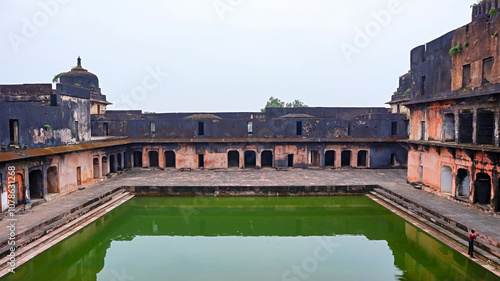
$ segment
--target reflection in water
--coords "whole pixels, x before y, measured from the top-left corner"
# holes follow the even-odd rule
[[[395,275],[403,273],[395,267],[392,252],[385,241],[371,241],[362,236],[336,236],[327,238],[314,236],[302,237],[271,237],[267,236],[253,237],[230,236],[216,237],[141,236],[129,241],[113,241],[106,254],[104,269],[96,275],[98,280],[111,280],[117,272],[123,272],[131,279],[137,277],[141,280],[203,280],[207,281],[226,280],[252,281],[259,280],[289,280],[306,279],[311,281],[330,280],[333,275],[336,280],[353,280],[351,272],[355,271],[357,280],[393,280]],[[134,258],[130,259],[130,253],[134,253]],[[358,268],[363,268],[363,271],[356,272]]]
[[[496,276],[488,272],[466,258],[365,197],[316,197],[312,198],[184,198],[135,198],[45,252],[1,280],[220,280],[452,280],[500,280]]]

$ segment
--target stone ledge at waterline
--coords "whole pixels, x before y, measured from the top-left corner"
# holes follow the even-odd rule
[[[370,192],[377,188],[377,185],[356,185],[354,186],[195,186],[124,186],[123,188],[137,196],[203,196],[207,195],[224,197],[225,196],[322,196],[355,195],[362,195]]]

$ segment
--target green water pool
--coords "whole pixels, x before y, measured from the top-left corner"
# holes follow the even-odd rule
[[[365,197],[298,197],[276,198],[163,198],[134,198],[18,268],[15,273],[6,276],[0,280],[60,280],[151,281],[158,280],[237,281],[362,280],[386,281],[395,280],[500,280],[497,276],[485,270],[467,258]]]

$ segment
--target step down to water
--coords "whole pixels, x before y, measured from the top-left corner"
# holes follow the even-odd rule
[[[398,196],[394,195],[387,191],[379,188],[376,188],[371,194],[400,211],[410,216],[414,219],[444,236],[453,243],[464,250],[468,250],[468,232],[463,230],[464,226],[459,227],[428,212],[424,208],[413,202],[407,199],[402,199]],[[475,245],[475,251],[480,259],[500,270],[500,249],[484,240],[477,239]]]
[[[462,224],[454,220],[423,206],[396,193],[390,190],[381,187],[377,190],[379,190],[381,194],[388,194],[388,198],[394,197],[399,199],[411,205],[416,208],[424,211],[446,222],[451,225],[456,227],[462,230],[467,233],[470,229],[470,227]],[[496,248],[500,248],[500,242],[493,238],[486,235],[480,233],[476,233],[479,237],[483,236],[483,241],[488,244]],[[466,237],[468,239],[468,233]],[[498,256],[500,256],[500,252],[499,254]]]
[[[101,206],[119,196],[121,197],[125,193],[125,189],[118,189],[88,201],[80,206],[72,209],[70,211],[56,217],[43,222],[36,226],[16,235],[16,249],[23,247],[58,229],[66,225]],[[0,242],[0,258],[2,258],[9,254],[11,246],[8,244],[8,240]]]
[[[17,266],[18,266],[62,240],[111,210],[135,196],[121,189],[113,193],[84,208],[79,211],[61,219],[55,223],[58,227],[52,228],[45,227],[27,236],[17,243],[23,243],[22,247],[17,248],[16,254]],[[7,262],[9,257],[4,255],[0,262],[0,277],[8,273]]]

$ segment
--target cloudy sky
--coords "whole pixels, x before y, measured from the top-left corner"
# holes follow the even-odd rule
[[[81,56],[84,68],[98,75],[102,91],[114,105],[108,109],[140,109],[151,112],[238,111],[259,111],[271,95],[286,101],[300,99],[310,106],[340,107],[353,106],[384,106],[398,85],[398,76],[409,71],[409,50],[470,22],[471,6],[476,0],[188,0],[101,1],[95,0],[3,0],[0,6],[0,35],[0,84],[33,83],[50,83],[53,76],[76,66],[76,57]]]

